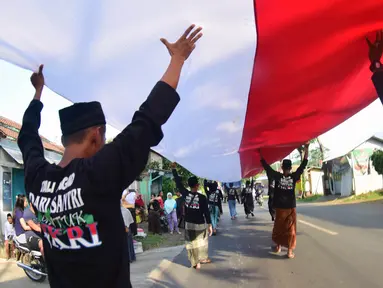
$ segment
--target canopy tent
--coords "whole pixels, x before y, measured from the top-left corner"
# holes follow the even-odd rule
[[[50,2],[39,0],[4,1],[0,14],[0,58],[26,69],[35,70],[41,63],[45,64],[46,83],[54,91],[73,102],[98,100],[102,103],[110,124],[122,130],[130,121],[133,114],[165,69],[170,58],[158,38],[164,37],[174,41],[191,22],[203,26],[205,35],[184,68],[179,89],[182,101],[164,128],[165,138],[155,150],[170,159],[178,162],[198,176],[229,182],[256,174],[261,169],[257,149],[262,148],[266,159],[271,163],[287,155],[300,144],[334,127],[365,107],[377,97],[371,82],[364,36],[383,27],[383,0],[351,1],[347,0],[321,1],[244,0],[240,1],[220,0],[203,1],[199,0],[189,2],[172,0],[144,2],[134,1],[110,1],[72,0]]]

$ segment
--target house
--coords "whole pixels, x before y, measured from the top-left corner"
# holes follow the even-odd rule
[[[17,194],[25,194],[24,181],[23,158],[16,141],[21,128],[20,124],[6,118],[0,116],[0,196],[0,234],[2,234],[3,229],[1,227],[6,220],[6,213],[12,213]],[[64,149],[63,147],[56,144],[41,136],[42,141],[44,148],[45,158],[52,163],[58,163],[61,159]]]
[[[163,156],[151,149],[148,159],[148,163],[155,163],[159,166],[154,169],[150,169],[147,171],[143,171],[140,178],[131,184],[128,189],[133,189],[138,192],[142,194],[143,199],[146,204],[150,201],[151,195],[153,193],[157,195],[162,189],[162,183],[163,177],[169,177],[170,171],[166,171],[162,170],[163,164]]]
[[[383,138],[379,136],[375,135],[363,142],[355,148],[340,155],[333,155],[325,160],[323,167],[324,171],[325,194],[328,195],[332,194],[344,196],[357,195],[383,188],[383,183],[382,176],[377,173],[373,166],[370,158],[375,149],[383,149]]]

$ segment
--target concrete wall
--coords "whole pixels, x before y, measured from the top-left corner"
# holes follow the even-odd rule
[[[312,194],[324,195],[324,190],[322,176],[323,178],[323,172],[321,171],[312,170],[309,172],[310,182],[310,190]]]
[[[149,158],[148,161],[149,163],[154,162],[154,161],[159,162],[160,166],[160,169],[162,169],[163,163],[163,158],[159,155],[151,151],[149,154]]]
[[[334,191],[332,191],[332,194],[335,194],[343,196],[348,196],[352,195],[352,186],[353,188],[352,181],[352,169],[350,168],[343,172],[342,177],[339,181],[334,181]]]
[[[369,174],[371,175],[356,176],[355,179],[355,194],[358,195],[369,192],[377,190],[382,189],[383,185],[383,179],[382,175],[374,174]]]
[[[360,175],[355,174],[355,194],[358,195],[372,191],[378,190],[383,188],[383,180],[382,175],[379,175],[374,168],[371,161],[370,163],[370,174]],[[383,150],[383,143],[375,138],[372,138],[367,141],[359,146],[357,149],[378,149]]]

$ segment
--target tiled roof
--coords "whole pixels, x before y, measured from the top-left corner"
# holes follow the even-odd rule
[[[63,154],[64,150],[65,149],[61,146],[54,143],[53,143],[46,138],[40,135],[41,138],[43,143],[44,148],[48,150],[54,151],[58,153]],[[11,140],[15,140],[19,137],[18,136],[19,133],[6,127],[4,127],[0,125],[0,136],[4,138],[11,138]],[[0,116],[0,123],[4,124],[8,126],[13,127],[19,130],[21,129],[21,125],[18,123],[4,117]]]

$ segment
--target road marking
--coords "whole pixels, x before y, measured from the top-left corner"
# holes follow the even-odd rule
[[[298,220],[298,222],[299,222],[313,228],[326,233],[334,236],[337,235],[338,235],[338,233],[324,228],[318,226],[310,223],[303,220]]]
[[[310,223],[303,220],[298,220],[298,222],[299,222],[313,228],[326,233],[334,236],[337,235],[338,235],[338,233],[321,227]],[[262,206],[261,208],[265,210],[267,210],[266,208]]]

